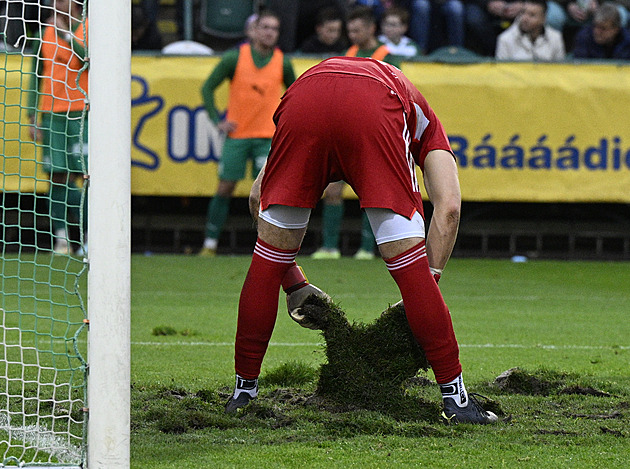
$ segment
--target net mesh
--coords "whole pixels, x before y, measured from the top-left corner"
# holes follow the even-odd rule
[[[85,235],[86,168],[87,48],[84,39],[87,35],[86,5],[77,0],[6,0],[0,3],[0,173],[1,250],[0,278],[2,287],[0,336],[0,467],[79,467],[85,464],[86,400],[86,312],[83,299],[86,295],[87,273]]]

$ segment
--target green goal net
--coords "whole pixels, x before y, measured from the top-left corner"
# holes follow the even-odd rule
[[[85,229],[87,129],[87,88],[86,5],[76,0],[7,0],[0,3],[0,181],[1,251],[0,278],[1,286],[0,315],[0,467],[83,467],[86,460],[87,396],[87,316],[84,300],[87,286],[86,233]]]

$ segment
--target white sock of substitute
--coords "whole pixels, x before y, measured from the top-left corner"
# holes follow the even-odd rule
[[[205,238],[204,243],[204,248],[206,248],[216,250],[218,245],[218,240],[216,239],[209,238]]]
[[[248,394],[253,398],[257,397],[258,393],[258,379],[245,379],[240,376],[236,373],[236,384],[233,397],[236,398],[242,393],[244,392]]]
[[[462,373],[456,378],[449,383],[439,384],[443,399],[444,398],[450,398],[454,400],[456,404],[460,407],[466,407],[468,404],[468,397],[466,389],[463,382]]]

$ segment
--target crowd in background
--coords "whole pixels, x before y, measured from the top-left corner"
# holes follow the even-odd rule
[[[630,59],[630,32],[628,28],[630,0],[600,1],[594,0],[320,0],[261,0],[257,7],[272,9],[281,17],[281,31],[278,45],[284,53],[343,55],[352,44],[347,31],[347,19],[352,10],[361,7],[370,8],[377,22],[379,42],[386,45],[391,53],[404,60],[435,55],[447,48],[483,57],[494,57],[500,60],[560,61],[570,57],[625,60]],[[164,45],[157,27],[159,0],[141,0],[134,5],[134,49],[159,49]],[[177,22],[180,27],[182,22],[180,10]],[[182,0],[176,3],[181,11]]]
[[[255,9],[268,8],[280,15],[281,31],[278,45],[284,53],[342,55],[351,44],[347,31],[347,16],[357,7],[368,7],[375,16],[378,27],[378,40],[389,48],[390,52],[405,60],[437,54],[446,47],[478,55],[505,60],[559,61],[569,57],[625,60],[630,59],[630,31],[628,23],[630,0],[341,0],[256,0]],[[19,2],[0,1],[0,17],[3,49],[17,47],[26,30],[39,22],[50,7],[50,0],[26,0]],[[137,50],[160,50],[170,42],[158,28],[166,4],[158,0],[138,0],[133,2],[132,17],[132,49]],[[210,4],[214,0],[192,0],[194,40],[202,45],[213,40],[200,32],[197,26],[201,19],[199,13],[202,4]],[[170,3],[175,12],[174,21],[178,37],[183,40],[185,0],[176,0]],[[214,50],[222,52],[227,47]]]

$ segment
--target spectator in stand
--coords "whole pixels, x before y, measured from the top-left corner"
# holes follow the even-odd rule
[[[300,52],[307,53],[328,54],[337,55],[343,53],[348,47],[348,43],[343,34],[343,18],[339,10],[334,7],[329,7],[323,9],[318,12],[315,28],[315,33],[303,42],[300,48]]]
[[[567,36],[567,29],[569,29],[568,36],[572,38],[581,27],[591,22],[594,13],[600,4],[599,0],[580,0],[574,1],[568,0],[548,1],[547,24],[560,31],[563,31]],[[630,0],[618,0],[613,2],[619,10],[621,21],[621,25],[624,29],[627,25],[629,14]]]
[[[605,2],[595,11],[592,24],[583,27],[578,33],[575,39],[574,58],[630,60],[630,33],[621,27],[621,20],[619,11],[617,5],[611,2]]]
[[[409,36],[418,43],[423,53],[427,53],[431,50],[445,45],[463,47],[465,39],[465,8],[462,0],[401,0],[399,4],[410,12],[410,21]],[[439,24],[432,24],[436,19]]]
[[[270,9],[277,12],[280,16],[282,27],[278,44],[281,50],[286,53],[295,51],[309,36],[315,32],[315,23],[318,12],[327,7],[335,7],[345,15],[348,10],[349,0],[265,0],[265,6]]]
[[[405,35],[408,29],[409,23],[409,11],[398,7],[392,7],[385,11],[381,20],[381,28],[382,34],[378,37],[379,41],[386,45],[392,54],[402,57],[413,57],[421,54],[421,50],[418,45],[412,39]]]
[[[374,15],[378,23],[386,9],[395,6],[401,2],[393,0],[348,0],[347,3],[352,7],[361,6],[365,6],[371,8]]]
[[[545,26],[547,5],[545,0],[524,0],[522,13],[507,30],[499,35],[496,50],[496,58],[500,60],[529,61],[562,61],[565,57],[565,49],[562,34],[550,26]]]
[[[566,27],[578,28],[590,21],[593,14],[599,4],[598,0],[580,0],[574,1],[568,0],[548,1],[547,24],[560,31],[564,31]]]
[[[507,29],[522,10],[522,0],[466,0],[465,11],[466,35],[466,47],[481,55],[490,56],[495,56],[495,48],[498,36],[503,30]]]

